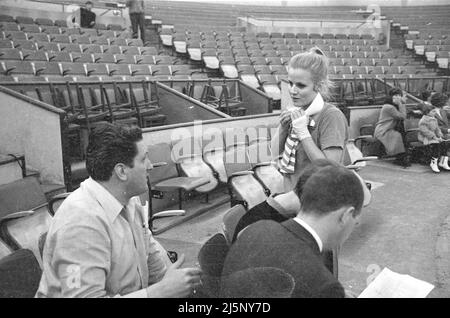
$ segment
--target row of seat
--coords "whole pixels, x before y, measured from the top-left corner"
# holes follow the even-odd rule
[[[37,51],[25,49],[8,49],[0,48],[0,61],[37,61],[60,62],[102,63],[131,64],[152,64],[169,65],[178,63],[178,59],[164,55],[157,55],[156,49],[146,47],[142,48],[136,47],[118,47],[118,53],[103,53],[95,47],[81,47],[79,51],[47,51],[41,50]]]
[[[110,46],[108,45],[127,46],[145,46],[141,39],[132,39],[130,35],[126,33],[125,37],[93,37],[82,35],[49,34],[41,33],[27,33],[20,31],[10,31],[8,32],[0,32],[0,40],[6,43],[9,41],[11,42],[20,41],[43,42],[51,42],[65,44],[93,44]]]
[[[366,40],[374,40],[373,36],[369,34],[338,34],[326,33],[322,34],[318,33],[275,33],[271,33],[263,32],[259,33],[243,32],[244,33],[236,32],[231,33],[225,32],[211,32],[206,31],[196,32],[191,32],[188,30],[181,30],[179,33],[178,30],[174,28],[175,29],[165,29],[162,34],[172,34],[176,38],[178,34],[182,36],[185,35],[192,36],[197,34],[203,38],[211,38],[240,37],[244,39],[248,39],[252,38],[261,40],[264,39],[273,39],[271,40],[280,39],[326,39],[331,40],[335,39],[340,40],[348,40],[346,39],[355,40],[361,39]]]
[[[37,25],[43,28],[55,26],[61,28],[67,28],[68,26],[66,20],[53,20],[45,18],[38,18],[34,19],[30,17],[26,16],[20,16],[14,17],[7,15],[2,14],[0,17],[0,23],[16,23],[22,25]],[[105,30],[122,31],[123,27],[118,24],[111,24],[107,25],[99,23],[94,27],[100,31]]]
[[[2,75],[14,77],[17,81],[28,80],[42,81],[62,80],[66,77],[72,81],[74,77],[77,81],[84,80],[98,80],[99,78],[104,80],[115,79],[126,80],[132,77],[138,78],[140,75],[147,79],[186,79],[199,70],[192,69],[189,65],[160,65],[138,64],[79,63],[63,62],[49,62],[9,61],[4,61],[0,63],[0,71]],[[7,77],[1,80],[8,81]]]

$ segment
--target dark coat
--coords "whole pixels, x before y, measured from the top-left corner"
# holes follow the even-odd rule
[[[317,243],[312,235],[298,223],[291,219],[280,224],[273,221],[260,221],[251,225],[242,232],[237,240],[232,246],[225,261],[222,277],[247,268],[258,267],[272,267],[279,268],[292,275],[295,281],[295,287],[292,297],[297,298],[342,298],[346,296],[342,286],[325,266]]]

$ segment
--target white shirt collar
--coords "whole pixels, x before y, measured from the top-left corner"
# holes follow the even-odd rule
[[[296,216],[293,220],[297,222],[299,224],[304,228],[313,236],[317,243],[319,248],[319,251],[322,252],[323,248],[323,244],[321,239],[315,230],[303,220],[297,217]]]

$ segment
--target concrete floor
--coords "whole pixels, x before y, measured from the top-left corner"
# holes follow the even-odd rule
[[[426,166],[414,165],[407,169],[395,166],[388,162],[372,162],[360,172],[363,178],[374,183],[372,202],[365,210],[360,224],[354,231],[341,250],[339,260],[339,278],[344,287],[358,294],[367,286],[367,280],[374,277],[378,271],[385,267],[402,274],[407,274],[435,285],[435,289],[430,293],[429,297],[450,297],[450,223],[447,217],[450,211],[450,172],[436,175]],[[160,241],[166,248],[186,255],[185,266],[195,265],[197,261],[197,254],[202,244],[210,237],[221,230],[223,214],[228,210],[230,204],[226,204],[157,236]]]

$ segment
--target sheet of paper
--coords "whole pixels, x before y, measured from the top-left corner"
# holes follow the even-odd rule
[[[383,270],[365,290],[360,294],[358,298],[424,298],[434,289],[434,285],[407,275],[398,274],[386,268],[383,269]]]

